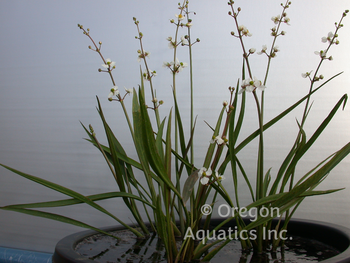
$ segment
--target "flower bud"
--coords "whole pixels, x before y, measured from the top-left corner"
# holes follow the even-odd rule
[[[91,124],[89,124],[89,129],[92,134],[94,131],[94,130]]]

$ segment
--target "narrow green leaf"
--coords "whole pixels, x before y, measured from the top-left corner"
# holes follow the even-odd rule
[[[156,135],[156,139],[155,142],[157,150],[162,161],[163,162],[165,161],[164,156],[163,143],[163,139],[162,141],[164,126],[165,122],[165,118],[164,118],[160,125],[158,129],[158,131]]]
[[[22,208],[41,208],[54,207],[69,206],[84,203],[80,200],[76,199],[72,198],[74,199],[66,199],[54,201],[42,202],[35,203],[21,204],[5,206],[5,207]],[[144,203],[154,209],[155,207],[151,204],[145,200],[135,195],[123,192],[110,192],[106,193],[98,194],[87,196],[91,201],[97,201],[121,197],[126,197],[134,199]]]
[[[110,234],[109,233],[89,225],[79,221],[60,215],[52,213],[35,210],[19,208],[15,207],[0,207],[0,209],[23,213],[26,214],[30,215],[49,219],[73,225],[85,228],[99,232],[108,236],[110,236],[117,239],[121,238]]]
[[[211,162],[212,156],[213,156],[216,144],[214,143],[212,144],[210,144],[207,151],[205,159],[203,166],[203,167],[208,168],[209,168]],[[214,132],[213,136],[217,136],[219,135],[219,131],[220,129],[223,116],[224,112],[225,114],[226,107],[223,107],[219,115]]]
[[[141,114],[141,130],[140,132],[142,136],[143,142],[144,147],[146,147],[147,151],[145,151],[145,155],[150,165],[154,171],[169,188],[179,197],[181,197],[180,193],[177,190],[174,186],[172,182],[168,177],[167,172],[156,148],[154,134],[145,103],[141,93],[139,93],[139,98],[140,106],[139,106]]]
[[[287,169],[283,178],[283,180],[281,188],[283,190],[284,186],[286,185],[289,178],[289,177],[296,166],[296,165],[301,158],[309,149],[321,134],[330,122],[338,110],[341,106],[347,99],[347,94],[346,94],[341,97],[341,98],[333,108],[326,118],[324,120],[317,129],[308,141],[298,150],[290,163],[288,168]]]
[[[168,176],[171,181],[171,178],[172,168],[171,164],[172,156],[171,152],[172,148],[171,139],[171,133],[172,129],[171,125],[172,115],[172,111],[170,111],[169,114],[167,129],[165,145],[165,165]]]
[[[87,204],[101,212],[111,217],[124,226],[128,228],[132,231],[139,236],[143,236],[139,232],[127,225],[125,223],[115,216],[99,205],[94,202],[90,199],[83,195],[79,193],[67,188],[38,177],[21,172],[5,165],[1,164],[0,165],[9,170],[25,178],[49,188],[61,193],[79,200]]]
[[[182,195],[183,203],[186,204],[186,203],[191,195],[191,194],[193,190],[194,186],[198,179],[198,171],[200,170],[196,170],[189,176],[188,177],[185,182],[183,189]]]

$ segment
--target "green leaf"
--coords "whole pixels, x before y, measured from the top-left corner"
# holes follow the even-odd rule
[[[289,177],[296,166],[298,162],[301,158],[309,149],[321,134],[330,122],[334,116],[341,106],[343,104],[347,101],[347,94],[346,94],[342,96],[342,97],[334,107],[328,115],[307,142],[302,144],[302,147],[300,147],[293,158],[288,167],[283,178],[281,189],[283,189],[285,185],[286,185],[289,178]]]
[[[84,203],[80,200],[76,199],[72,198],[74,199],[66,199],[54,201],[42,202],[35,203],[21,204],[4,206],[3,209],[4,207],[19,208],[41,208],[54,207],[69,206]],[[110,192],[106,193],[98,194],[87,196],[91,201],[97,201],[121,197],[126,197],[134,199],[144,203],[152,208],[156,208],[153,205],[141,198],[135,195],[129,193],[121,192]]]
[[[166,168],[166,170],[168,174],[169,179],[171,180],[171,172],[172,174],[171,167],[172,169],[171,164],[172,156],[171,152],[172,148],[171,139],[171,129],[172,111],[170,111],[169,114],[167,130],[166,136],[165,147],[165,162],[164,164]]]
[[[208,168],[210,167],[211,160],[214,153],[215,148],[216,144],[215,143],[211,143],[208,148],[203,166],[203,167]],[[220,129],[223,116],[224,112],[225,114],[226,107],[223,107],[219,115],[214,132],[213,136],[217,136],[219,135],[219,131]]]
[[[164,165],[160,157],[156,147],[155,142],[154,134],[145,103],[141,93],[139,91],[139,102],[140,102],[139,106],[141,114],[141,126],[139,132],[142,137],[144,147],[146,148],[145,155],[150,165],[154,171],[169,188],[179,197],[181,197],[180,193],[177,190],[174,186],[172,182],[168,177],[168,175]]]
[[[49,219],[73,225],[85,228],[99,232],[108,236],[110,236],[117,239],[121,238],[110,234],[109,233],[89,225],[77,220],[72,219],[64,216],[52,213],[35,210],[19,208],[17,207],[12,207],[8,206],[10,207],[0,207],[0,209],[23,213],[26,214],[30,215]]]
[[[155,144],[156,144],[157,151],[159,154],[159,155],[163,162],[164,162],[164,157],[163,142],[162,140],[164,127],[165,121],[165,117],[164,119],[161,123],[157,133],[156,136]]]
[[[137,235],[142,236],[139,232],[127,225],[125,223],[115,216],[99,205],[94,202],[90,199],[83,195],[79,193],[67,188],[38,177],[21,172],[5,165],[1,164],[0,165],[9,170],[25,178],[49,188],[61,193],[79,200],[87,204],[101,212],[111,217],[121,224],[129,229]]]
[[[193,190],[194,186],[198,179],[198,174],[199,170],[195,170],[190,176],[189,175],[185,182],[183,189],[182,197],[184,205],[187,202]]]

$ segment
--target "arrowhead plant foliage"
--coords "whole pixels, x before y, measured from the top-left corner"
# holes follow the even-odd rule
[[[107,145],[101,145],[92,126],[82,125],[88,136],[87,140],[100,151],[116,182],[117,191],[85,196],[71,189],[19,171],[2,164],[2,166],[21,176],[66,195],[68,199],[46,202],[5,206],[0,208],[55,220],[98,231],[110,235],[99,229],[77,220],[53,213],[40,211],[39,208],[66,206],[84,203],[111,217],[141,238],[155,231],[164,244],[168,262],[188,262],[200,259],[207,262],[223,247],[233,239],[240,237],[242,248],[260,253],[270,249],[274,250],[283,243],[283,234],[269,239],[264,238],[264,232],[273,228],[271,223],[273,218],[286,219],[274,229],[284,234],[289,221],[302,201],[307,197],[331,193],[341,189],[321,190],[314,190],[350,151],[350,142],[321,162],[317,166],[301,175],[296,173],[296,168],[303,157],[326,128],[336,113],[346,104],[347,94],[343,95],[311,136],[307,136],[304,127],[311,109],[311,96],[322,88],[341,73],[326,79],[320,73],[322,64],[333,58],[328,54],[332,46],[339,44],[338,32],[343,26],[342,22],[348,11],[343,13],[339,22],[335,24],[335,30],[322,39],[326,49],[316,52],[319,57],[319,63],[313,71],[302,73],[302,77],[310,79],[309,91],[297,101],[268,122],[264,121],[264,100],[265,92],[269,93],[268,80],[270,64],[280,50],[276,44],[278,39],[287,33],[281,29],[290,22],[286,12],[292,3],[288,1],[281,5],[281,14],[272,17],[272,43],[270,47],[263,45],[261,51],[246,46],[245,39],[253,36],[247,28],[239,23],[239,17],[245,13],[230,0],[228,14],[232,19],[233,29],[231,33],[233,40],[240,43],[243,56],[242,75],[237,77],[237,86],[229,87],[228,100],[224,101],[216,122],[212,127],[209,123],[207,128],[212,130],[213,137],[208,139],[208,148],[202,164],[198,166],[194,162],[195,149],[194,140],[196,122],[193,105],[195,86],[192,70],[192,48],[201,40],[192,38],[192,17],[195,13],[189,11],[189,0],[178,4],[178,12],[169,22],[174,25],[175,34],[167,38],[169,48],[173,49],[173,56],[169,62],[164,62],[163,67],[172,74],[171,92],[173,96],[173,108],[162,116],[160,112],[163,101],[157,99],[153,79],[158,73],[150,69],[148,61],[151,53],[145,50],[139,20],[133,18],[140,47],[137,53],[137,60],[142,63],[140,67],[140,86],[119,90],[112,71],[118,67],[117,63],[104,56],[101,51],[102,42],[96,43],[90,35],[90,30],[78,25],[82,31],[91,41],[89,48],[100,56],[103,64],[99,71],[109,74],[112,84],[108,100],[115,103],[119,103],[124,113],[138,158],[130,158],[107,122],[99,100],[97,110],[102,122],[107,140]],[[297,122],[298,132],[295,137],[295,142],[274,175],[264,165],[264,132],[298,107],[303,107],[303,113]],[[241,209],[238,185],[239,180],[244,180],[250,192],[252,202],[245,208],[258,210],[256,219],[247,224],[239,213],[225,219],[220,225],[206,233],[202,240],[197,240],[186,234],[190,229],[193,234],[202,229],[209,230],[211,215],[202,207],[213,209],[218,200],[224,201],[230,207],[237,210]],[[190,70],[189,93],[191,103],[190,112],[190,132],[186,134],[177,97],[177,80],[183,70]],[[120,197],[129,210],[138,227],[131,226],[120,220],[118,216],[100,206],[97,201]],[[237,154],[257,137],[258,141],[257,175],[249,175]],[[253,97],[258,118],[258,129],[249,135],[242,134],[247,96]],[[239,231],[212,242],[207,242],[218,229],[231,220],[235,220]],[[265,76],[261,79],[255,77],[250,61],[257,55],[267,56]],[[188,63],[178,59],[177,52],[181,48],[188,48]],[[132,104],[132,109],[130,113],[124,103],[128,99]],[[137,178],[141,172],[146,183],[141,183]],[[250,234],[250,230],[256,230],[255,235]],[[238,143],[237,137],[245,138]],[[151,101],[146,101],[149,93]],[[272,212],[262,214],[262,210]],[[241,233],[245,233],[243,239]]]

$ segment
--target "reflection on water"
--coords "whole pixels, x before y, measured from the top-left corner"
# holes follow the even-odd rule
[[[137,239],[130,231],[122,230],[123,231],[113,232],[116,236],[123,238],[119,241],[110,237],[99,234],[86,238],[77,244],[75,251],[79,254],[96,262],[103,263],[119,262],[138,263],[167,263],[164,246],[160,239],[155,235],[142,239]],[[280,249],[276,252],[267,253],[262,255],[253,254],[252,252],[242,252],[239,241],[233,240],[220,251],[210,262],[213,263],[232,262],[247,263],[267,263],[272,262],[276,263],[281,262],[299,263],[318,262],[339,254],[339,252],[333,248],[315,240],[301,238],[294,236],[292,240],[288,240],[284,249]]]

